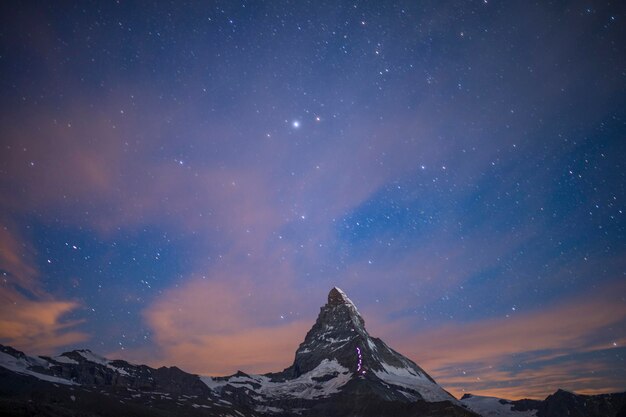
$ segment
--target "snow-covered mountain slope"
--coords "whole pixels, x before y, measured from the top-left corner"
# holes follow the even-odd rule
[[[50,367],[50,363],[44,359],[36,357],[27,356],[20,352],[11,349],[13,352],[7,349],[3,350],[0,350],[0,366],[16,373],[24,375],[32,376],[40,380],[59,384],[70,385],[74,385],[75,383],[65,378],[54,376],[46,372]]]
[[[538,409],[534,409],[519,411],[513,409],[515,405],[510,401],[494,397],[483,396],[465,395],[461,401],[467,408],[477,413],[483,417],[536,417]]]

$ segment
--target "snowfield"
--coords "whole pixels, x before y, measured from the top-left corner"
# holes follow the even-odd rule
[[[66,379],[52,376],[33,371],[27,368],[34,366],[41,366],[45,368],[49,368],[49,364],[45,360],[28,356],[23,359],[14,357],[4,352],[0,352],[0,366],[1,366],[14,372],[25,375],[33,376],[41,380],[66,385],[77,385],[73,382]]]
[[[335,360],[324,359],[315,369],[292,380],[281,382],[271,381],[268,377],[261,375],[239,376],[232,377],[227,380],[220,380],[209,377],[201,377],[202,381],[212,390],[218,391],[226,385],[237,387],[244,387],[264,398],[296,398],[311,399],[327,397],[338,392],[340,388],[346,384],[352,376],[352,372],[342,366]],[[316,380],[329,376],[333,377],[325,381]]]
[[[378,371],[374,372],[376,376],[388,384],[397,386],[417,391],[422,395],[423,399],[429,402],[448,401],[456,401],[453,397],[436,384],[431,381],[426,377],[408,368],[398,368],[382,362],[384,371]]]

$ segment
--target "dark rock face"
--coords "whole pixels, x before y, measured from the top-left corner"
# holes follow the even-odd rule
[[[543,402],[539,400],[525,399],[520,400],[512,401],[510,403],[513,405],[512,410],[515,411],[519,411],[538,410],[542,403]]]
[[[327,304],[330,305],[335,305],[346,304],[351,303],[344,293],[339,289],[337,287],[333,287],[329,293],[328,297],[328,301]]]
[[[313,370],[324,359],[337,359],[341,364],[349,369],[357,369],[358,359],[357,347],[363,348],[369,336],[365,330],[364,321],[353,304],[342,291],[335,287],[330,291],[327,304],[322,307],[316,322],[307,334],[304,341],[297,350],[293,365],[285,370],[285,374],[290,374],[296,377]]]
[[[581,395],[562,390],[559,390],[544,400],[538,410],[537,417],[555,417],[560,416],[583,417],[611,417],[616,416],[626,408],[626,393],[605,394],[597,395]]]

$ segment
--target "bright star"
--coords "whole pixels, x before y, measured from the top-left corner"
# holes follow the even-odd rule
[[[294,120],[292,123],[292,126],[297,129],[298,128],[300,127],[300,122],[298,120]]]

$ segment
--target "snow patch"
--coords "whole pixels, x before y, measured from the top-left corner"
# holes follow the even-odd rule
[[[80,355],[86,360],[90,362],[102,365],[122,375],[126,376],[130,375],[125,369],[111,365],[111,361],[105,358],[95,354],[88,350],[81,350],[76,352]]]
[[[367,341],[368,345],[372,351],[376,351],[378,350],[376,346],[372,340],[368,337],[367,336]]]
[[[0,352],[0,366],[17,373],[25,375],[33,376],[41,380],[66,385],[76,385],[75,383],[69,380],[44,374],[30,370],[29,368],[34,365],[42,366],[42,362],[44,362],[47,369],[47,363],[41,359],[31,357],[17,358],[4,352]]]
[[[467,406],[471,410],[479,414],[484,417],[537,417],[537,410],[517,411],[512,410],[513,404],[507,403],[501,403],[499,398],[482,396],[472,396],[461,400],[461,403]]]
[[[353,337],[338,339],[331,337],[327,337],[329,338],[324,337],[323,340],[329,344],[334,344],[346,342],[351,340]]]
[[[107,366],[109,362],[108,360],[100,356],[99,356],[88,350],[82,350],[78,351],[75,351],[85,359],[90,362],[96,363],[105,366]]]
[[[266,406],[257,406],[254,410],[260,413],[267,413],[271,414],[284,413],[284,410],[280,408],[276,407]]]
[[[219,389],[228,384],[229,381],[224,379],[220,380],[207,376],[201,376],[200,378],[203,383],[209,388],[214,391]]]
[[[53,357],[52,359],[57,362],[59,363],[72,364],[77,364],[79,363],[75,360],[62,355],[61,356]]]
[[[121,375],[127,376],[131,375],[124,369],[119,367],[117,367],[111,365],[107,365],[108,368],[113,370],[117,372]]]

